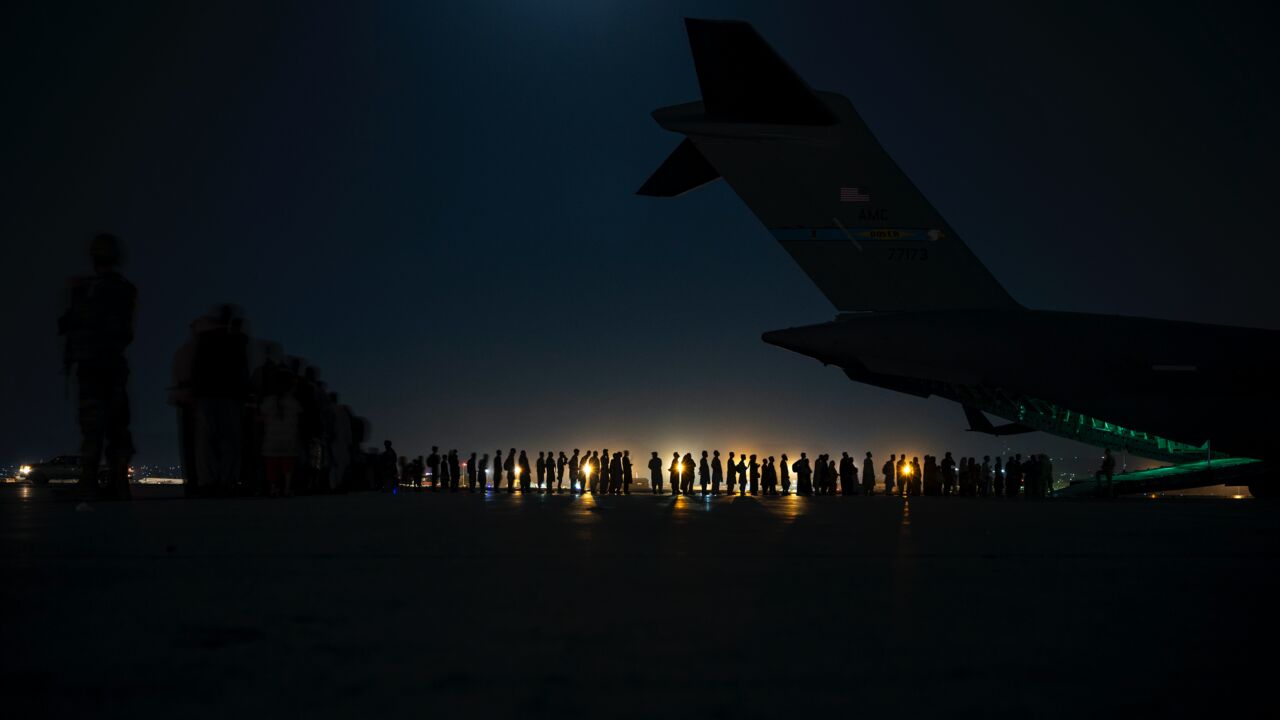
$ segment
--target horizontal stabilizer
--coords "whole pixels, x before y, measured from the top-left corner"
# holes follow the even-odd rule
[[[775,124],[830,125],[839,121],[835,115],[808,85],[768,44],[749,23],[738,21],[720,21],[686,18],[686,26],[706,113],[712,121]]]
[[[705,158],[692,142],[686,137],[637,192],[638,195],[658,197],[674,197],[706,184],[719,178],[719,173]]]
[[[969,432],[978,432],[995,436],[1013,435],[1033,432],[1034,429],[1018,423],[1011,423],[995,427],[980,409],[966,404],[963,409],[970,425]]]

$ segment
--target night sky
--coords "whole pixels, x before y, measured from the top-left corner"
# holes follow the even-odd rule
[[[192,319],[220,301],[241,305],[256,337],[273,339],[322,368],[322,377],[406,455],[437,444],[462,450],[609,448],[749,451],[1001,452],[1005,441],[967,433],[960,407],[850,383],[840,371],[760,342],[762,331],[829,320],[833,308],[722,181],[675,200],[636,197],[634,191],[680,140],[652,123],[653,108],[699,99],[683,16],[750,20],[813,87],[847,95],[891,154],[1016,299],[1030,307],[1280,328],[1274,272],[1280,257],[1277,24],[1269,12],[1204,1],[1128,9],[1124,3],[627,2],[608,0],[435,3],[67,3],[7,2],[3,14],[3,262],[5,281],[0,464],[49,457],[78,447],[73,401],[64,393],[55,320],[66,277],[87,272],[86,243],[100,229],[123,235],[132,254],[124,270],[140,289],[138,336],[130,352],[137,462],[168,463],[177,459],[174,411],[165,401],[171,360]],[[1094,455],[1080,446],[1034,434],[1016,438],[1017,450]]]

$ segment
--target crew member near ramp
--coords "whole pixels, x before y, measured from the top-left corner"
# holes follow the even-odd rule
[[[75,366],[78,389],[78,420],[82,436],[79,490],[88,495],[105,498],[129,499],[128,469],[134,450],[129,429],[130,417],[126,387],[129,371],[125,350],[133,339],[137,298],[137,288],[117,271],[123,256],[122,242],[115,235],[101,234],[93,238],[89,250],[94,272],[93,277],[72,279],[70,304],[59,320],[59,333],[66,337],[65,368],[68,373]],[[106,488],[98,488],[99,465],[105,451],[107,466]]]

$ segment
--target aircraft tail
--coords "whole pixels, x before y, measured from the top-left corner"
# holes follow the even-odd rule
[[[652,116],[665,128],[687,137],[638,192],[642,195],[673,196],[723,177],[840,312],[999,308],[1019,307],[880,145],[846,97],[812,90],[747,22],[686,19],[686,23],[703,101],[657,109]]]

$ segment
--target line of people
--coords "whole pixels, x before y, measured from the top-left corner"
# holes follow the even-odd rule
[[[438,491],[503,491],[509,492],[576,493],[629,495],[635,478],[630,451],[539,451],[534,461],[525,450],[496,450],[493,455],[472,453],[464,461],[456,449],[443,453],[435,446],[427,456],[399,457],[388,439],[378,462],[380,486],[387,490],[400,487]],[[871,495],[877,492],[875,461],[868,450],[860,464],[845,451],[838,460],[824,453],[811,460],[804,451],[793,463],[786,453],[779,457],[730,452],[723,462],[720,451],[703,451],[697,461],[691,453],[674,452],[667,463],[653,450],[647,464],[649,493],[658,494],[689,495],[791,495]],[[965,496],[970,497],[1045,497],[1052,488],[1052,464],[1044,453],[1029,456],[1025,461],[1019,453],[1005,461],[984,456],[981,464],[972,456],[956,461],[948,451],[940,463],[935,456],[927,455],[922,465],[918,457],[894,454],[882,465],[880,489],[887,495]]]
[[[185,493],[189,496],[263,495],[276,496],[372,487],[361,443],[367,433],[367,421],[355,415],[319,377],[319,369],[296,357],[284,357],[279,345],[265,342],[264,360],[250,371],[249,351],[250,341],[244,318],[229,304],[191,322],[191,337],[175,354],[170,400],[178,409]]]

